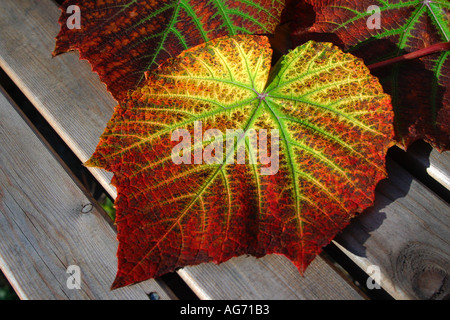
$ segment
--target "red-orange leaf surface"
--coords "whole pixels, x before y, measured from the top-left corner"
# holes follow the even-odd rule
[[[183,52],[179,57],[170,60],[149,76],[144,86],[135,91],[117,107],[88,165],[101,167],[113,172],[118,194],[116,201],[117,215],[119,268],[113,288],[159,276],[180,267],[213,261],[219,263],[239,255],[248,254],[260,257],[270,252],[286,255],[302,272],[327,243],[347,225],[352,217],[373,203],[374,189],[378,181],[385,177],[385,153],[393,137],[390,97],[383,93],[381,85],[360,60],[328,44],[310,42],[290,52],[277,63],[269,74],[272,53],[266,36],[240,36],[217,39]],[[232,138],[237,141],[227,146],[228,130],[243,130]],[[260,147],[264,131],[268,136],[268,147]],[[177,164],[173,157],[186,156],[185,163]],[[188,144],[182,153],[178,148],[182,142]],[[203,157],[203,161],[196,162],[196,154]],[[174,135],[179,130],[188,136]]]
[[[72,50],[79,50],[81,58],[88,60],[114,97],[119,101],[126,96],[128,90],[134,90],[144,79],[144,72],[154,69],[168,58],[176,56],[186,49],[217,37],[244,33],[257,34],[268,34],[273,33],[284,7],[284,0],[236,0],[232,1],[220,0],[100,0],[86,0],[82,1],[66,0],[62,7],[62,14],[59,20],[61,27],[53,54],[55,55]],[[74,12],[66,9],[73,4],[80,7],[81,29],[69,29],[66,23]]]
[[[450,41],[450,1],[420,0],[298,0],[298,21],[294,25],[293,34],[297,44],[310,40],[332,41],[346,51],[364,59],[367,65],[426,48],[434,44]],[[391,95],[395,114],[395,128],[398,143],[405,148],[418,139],[424,139],[439,150],[449,150],[450,143],[450,51],[443,51],[411,61],[403,62],[372,71],[374,75],[378,76],[386,92]]]

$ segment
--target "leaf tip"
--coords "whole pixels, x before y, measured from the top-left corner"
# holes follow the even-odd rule
[[[123,287],[127,285],[126,284],[123,277],[121,276],[116,276],[116,277],[112,284],[110,288],[110,290],[115,290]]]
[[[97,153],[94,153],[87,161],[82,164],[86,167],[99,168],[105,168],[105,161],[103,158],[98,156]]]

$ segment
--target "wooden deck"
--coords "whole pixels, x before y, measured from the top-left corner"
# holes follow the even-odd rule
[[[311,265],[303,278],[287,259],[278,255],[269,255],[260,259],[242,256],[219,265],[205,264],[180,269],[173,277],[186,284],[199,299],[340,299],[355,300],[389,296],[395,299],[441,299],[449,297],[450,249],[449,243],[450,209],[448,201],[450,192],[450,152],[440,154],[423,143],[418,143],[406,153],[395,148],[388,155],[389,178],[378,185],[375,205],[355,219]],[[183,298],[171,282],[162,278],[111,291],[110,286],[115,276],[117,243],[114,226],[92,195],[22,111],[21,101],[15,101],[5,89],[0,88],[0,267],[21,299],[148,299],[157,295],[162,300]],[[0,66],[15,85],[81,162],[86,161],[93,152],[116,103],[85,61],[80,61],[77,52],[51,58],[55,37],[58,32],[59,10],[53,0],[2,0],[0,6]],[[116,197],[115,189],[110,185],[111,173],[89,168],[91,174],[111,197]],[[78,265],[81,271],[81,289],[70,289],[66,282],[70,275],[66,272],[69,265]],[[365,282],[367,272],[374,265],[380,268],[381,289],[368,289]]]

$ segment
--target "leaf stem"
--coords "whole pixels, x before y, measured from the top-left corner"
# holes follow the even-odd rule
[[[430,46],[426,48],[415,51],[404,55],[393,58],[383,61],[369,65],[367,66],[371,70],[386,66],[402,61],[406,60],[410,60],[418,58],[434,53],[442,51],[446,51],[450,50],[450,42],[441,42],[443,43],[438,43]]]

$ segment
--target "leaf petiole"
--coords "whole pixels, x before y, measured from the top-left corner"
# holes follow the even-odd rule
[[[369,70],[374,70],[374,69],[390,65],[401,61],[408,60],[416,59],[427,55],[442,51],[450,51],[450,42],[441,42],[443,43],[438,43],[430,46],[426,48],[415,51],[401,56],[396,57],[383,61],[369,65],[368,66]]]

